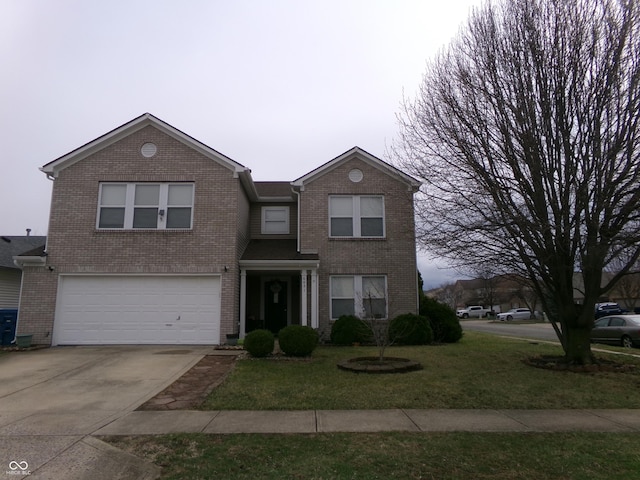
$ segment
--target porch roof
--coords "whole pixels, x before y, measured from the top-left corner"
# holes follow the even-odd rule
[[[280,239],[276,240],[264,239],[255,239],[250,241],[241,259],[241,263],[245,262],[264,261],[308,261],[317,262],[319,258],[318,254],[302,254],[297,251],[297,241],[294,239]]]
[[[273,267],[279,266],[284,267],[297,265],[311,267],[317,266],[319,257],[317,253],[299,253],[297,249],[297,241],[294,239],[270,240],[259,239],[261,240],[251,240],[240,260],[240,265],[246,267],[262,265],[269,265]]]

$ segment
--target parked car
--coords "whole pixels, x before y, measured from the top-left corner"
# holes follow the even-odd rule
[[[628,348],[635,346],[640,346],[640,315],[616,315],[603,317],[595,321],[594,326],[591,332],[591,341],[597,343],[604,343],[622,346]]]
[[[457,310],[456,315],[460,318],[466,319],[469,318],[478,318],[487,317],[492,314],[490,309],[486,309],[481,306],[469,306],[462,309]]]
[[[505,312],[497,314],[497,319],[501,321],[507,321],[524,319],[528,320],[533,318],[532,312],[527,308],[514,308]]]
[[[618,315],[624,312],[617,303],[609,302],[604,303],[597,303],[595,307],[595,318],[597,319],[605,316],[614,315]]]

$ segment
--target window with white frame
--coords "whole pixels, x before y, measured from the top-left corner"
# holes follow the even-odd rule
[[[343,196],[335,195],[329,197],[330,237],[385,237],[384,218],[384,200],[383,196]]]
[[[190,229],[192,225],[194,187],[193,183],[101,183],[100,188],[97,224],[97,228],[102,229]]]
[[[261,234],[290,234],[289,221],[289,206],[263,206],[262,209]]]
[[[331,315],[331,319],[336,319],[343,315],[354,315],[364,318],[387,318],[387,293],[386,276],[382,275],[360,276],[349,276],[339,275],[330,277]]]

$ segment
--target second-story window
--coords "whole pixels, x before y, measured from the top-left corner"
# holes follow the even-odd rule
[[[194,184],[188,183],[102,183],[100,187],[97,228],[102,229],[190,229],[192,225],[193,202]]]
[[[261,233],[264,234],[290,234],[289,223],[289,206],[262,206]]]
[[[330,237],[385,237],[384,218],[384,196],[350,196],[335,195],[329,197]]]

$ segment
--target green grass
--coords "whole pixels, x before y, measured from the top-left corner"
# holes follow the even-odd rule
[[[231,435],[227,436],[196,434],[155,437],[112,437],[105,439],[116,446],[143,457],[163,467],[163,479],[285,479],[310,480],[333,479],[473,479],[477,480],[498,479],[502,480],[625,479],[637,478],[640,471],[640,438],[637,434],[569,433],[544,434],[540,433],[515,434],[441,433],[380,433],[374,434],[256,435]]]
[[[256,359],[241,360],[222,386],[214,390],[202,408],[214,410],[221,409],[280,410],[303,409],[467,408],[527,408],[532,409],[575,408],[640,408],[640,358],[598,353],[598,357],[638,365],[637,371],[626,373],[582,373],[560,372],[534,368],[523,363],[524,359],[539,355],[561,355],[561,347],[548,344],[501,338],[474,332],[466,332],[462,340],[456,344],[418,347],[390,347],[385,355],[405,357],[420,361],[425,368],[421,371],[390,375],[357,374],[340,370],[335,365],[341,360],[359,356],[374,355],[377,349],[370,347],[318,347],[308,361]]]
[[[106,437],[106,441],[163,467],[162,479],[295,479],[299,480],[372,479],[581,480],[638,478],[640,470],[640,438],[638,434],[583,433],[419,433],[396,432],[365,434],[351,433],[299,435],[220,435],[186,434],[158,436]],[[500,338],[468,331],[461,342],[451,345],[423,347],[392,347],[386,355],[410,357],[423,363],[425,370],[397,375],[377,375],[355,374],[337,369],[336,363],[343,359],[374,354],[375,348],[319,347],[308,361],[242,359],[224,384],[213,392],[205,407],[212,409],[504,408],[640,408],[640,373],[577,373],[548,371],[527,366],[521,360],[537,355],[560,355],[561,349],[553,345]],[[603,357],[640,366],[640,359],[615,355],[597,354]]]

